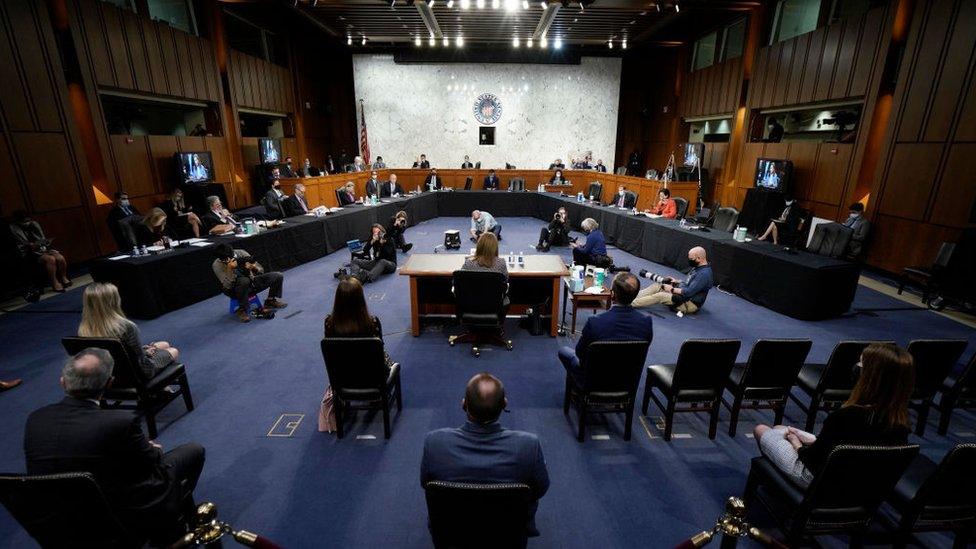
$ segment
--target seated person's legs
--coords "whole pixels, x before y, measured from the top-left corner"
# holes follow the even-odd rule
[[[632,303],[632,307],[643,307],[661,304],[672,305],[672,294],[663,290],[662,284],[656,282],[651,284],[646,288],[640,291]]]
[[[568,373],[575,376],[579,375],[581,373],[581,369],[578,357],[577,357],[573,348],[568,346],[562,346],[557,353],[560,361]]]
[[[549,241],[550,239],[550,232],[547,227],[543,227],[540,231],[539,239],[536,248],[547,248],[551,245]]]
[[[284,308],[287,304],[281,300],[283,289],[283,281],[284,277],[281,273],[272,271],[255,276],[251,279],[251,293],[255,294],[265,289],[269,289],[268,298],[265,302],[265,308]]]
[[[757,426],[756,431],[760,452],[791,480],[800,487],[807,487],[813,478],[812,474],[799,459],[797,450],[786,436],[787,432],[787,427],[779,425],[771,428],[764,426]],[[814,437],[808,433],[798,431],[807,437]],[[759,427],[766,427],[764,430]]]
[[[577,248],[573,248],[573,262],[578,265],[587,265],[592,264],[592,258],[590,255],[583,252]]]

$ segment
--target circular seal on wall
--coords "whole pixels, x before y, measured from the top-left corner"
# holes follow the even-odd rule
[[[480,124],[491,125],[495,123],[500,119],[502,112],[502,104],[499,98],[493,94],[489,93],[484,93],[477,97],[473,110],[475,118]]]

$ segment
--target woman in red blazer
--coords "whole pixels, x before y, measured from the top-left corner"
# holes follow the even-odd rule
[[[647,213],[655,214],[668,219],[673,219],[677,217],[677,206],[674,200],[670,198],[670,190],[666,188],[661,188],[658,194],[660,200],[654,207],[649,210],[646,210]]]

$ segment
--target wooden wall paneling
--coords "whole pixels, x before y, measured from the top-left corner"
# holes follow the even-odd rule
[[[0,135],[0,172],[6,176],[0,178],[0,203],[3,207],[3,214],[8,216],[15,211],[19,209],[23,209],[27,207],[26,200],[19,182],[19,178],[16,176],[14,159],[6,138],[1,132]]]
[[[708,69],[709,76],[706,88],[706,92],[707,102],[706,107],[709,114],[718,112],[718,101],[721,95],[721,88],[720,84],[722,75],[722,65],[713,65]]]
[[[912,34],[919,33],[914,54],[914,61],[907,70],[904,66],[900,72],[908,78],[908,87],[901,103],[901,114],[896,141],[905,142],[914,142],[920,139],[933,88],[937,79],[943,47],[950,34],[945,31],[951,27],[952,13],[952,2],[948,0],[937,0],[926,4],[928,17],[920,17],[919,12],[923,9],[917,9],[913,22]]]
[[[258,83],[254,74],[254,67],[250,57],[241,54],[240,58],[242,73],[245,84],[244,95],[240,104],[253,107],[259,104],[257,88]]]
[[[75,3],[76,10],[77,24],[81,30],[83,37],[83,44],[87,52],[87,57],[93,69],[96,84],[100,86],[115,86],[115,79],[111,62],[112,57],[109,51],[103,26],[102,12],[99,5],[103,3],[92,0],[82,0]],[[78,47],[80,54],[82,49]]]
[[[976,156],[976,143],[961,143],[950,146],[947,162],[939,184],[930,220],[934,223],[958,227],[967,227],[970,223],[970,217],[976,202],[976,186],[973,179],[973,160]]]
[[[904,266],[932,263],[941,242],[946,241],[953,242],[958,240],[959,230],[934,224],[922,223],[891,216],[879,215],[872,225],[872,234],[868,252],[868,263],[892,273],[899,273]]]
[[[174,31],[167,25],[156,25],[162,56],[162,61],[168,89],[170,94],[176,96],[185,96],[186,92],[183,82],[183,71],[179,70],[179,56],[175,44]]]
[[[789,144],[788,158],[793,162],[793,191],[795,198],[802,200],[811,200],[815,192],[815,188],[820,183],[816,168],[818,143],[811,141],[796,141]],[[766,147],[769,152],[770,147]]]
[[[789,87],[789,79],[791,75],[791,67],[795,62],[794,55],[795,57],[796,45],[795,40],[791,40],[783,43],[777,71],[772,104],[776,106],[781,106],[788,103],[787,94]]]
[[[251,137],[245,137],[241,139],[243,163],[244,168],[246,172],[250,172],[252,168],[260,163],[260,158],[257,143],[258,139]]]
[[[863,25],[863,17],[850,17],[843,24],[844,28],[841,41],[838,48],[834,70],[834,76],[828,97],[832,99],[848,98],[848,92],[851,76],[851,70],[855,53],[858,47]]]
[[[188,35],[174,28],[173,35],[179,62],[178,69],[183,72],[184,93],[187,98],[198,98],[200,95],[197,89],[196,67],[194,61],[194,57],[191,53],[190,43],[188,39]]]
[[[116,174],[121,188],[134,197],[155,194],[157,187],[155,180],[154,168],[148,143],[148,136],[111,135],[110,140],[116,168]]]
[[[282,144],[282,153],[283,157],[291,156],[293,159],[293,165],[297,167],[300,165],[303,160],[297,160],[299,151],[297,141],[295,138],[284,138],[281,140]],[[375,156],[371,160],[375,160]]]
[[[259,59],[252,57],[248,57],[251,67],[251,75],[253,87],[255,94],[253,99],[254,101],[252,106],[262,109],[267,109],[268,101],[268,83],[267,73],[263,71]]]
[[[731,81],[735,78],[735,64],[733,59],[722,64],[722,76],[719,85],[719,92],[720,98],[716,106],[716,112],[730,112],[735,109],[731,105],[733,101],[731,98],[733,92],[732,91]]]
[[[848,172],[851,168],[851,158],[853,154],[853,145],[846,143],[818,143],[814,184],[810,187],[812,191],[808,199],[819,202],[836,205],[840,208],[847,207],[843,203]]]
[[[757,159],[764,156],[764,143],[759,142],[755,143],[744,143],[736,177],[735,186],[740,189],[747,189],[754,186],[754,179]],[[737,207],[741,207],[741,201],[737,203]]]
[[[765,64],[764,65],[764,85],[761,91],[760,102],[760,106],[765,107],[772,106],[775,93],[778,83],[779,58],[782,51],[782,41],[769,47]]]
[[[809,32],[794,39],[794,44],[793,61],[789,71],[789,79],[784,100],[785,104],[795,104],[799,102],[800,87],[808,57],[808,52],[811,34]]]
[[[208,82],[210,86],[210,99],[214,102],[219,102],[224,98],[221,89],[221,80],[219,68],[217,63],[216,52],[213,43],[208,40],[201,39],[200,43],[207,53],[207,58],[209,67],[208,72]]]
[[[759,48],[756,53],[754,60],[751,79],[748,85],[747,96],[747,101],[748,105],[754,108],[760,106],[762,90],[766,80],[765,75],[765,61],[768,55],[768,48]]]
[[[867,12],[862,23],[862,28],[856,54],[851,72],[848,94],[853,97],[865,96],[871,75],[876,65],[875,58],[879,49],[879,43],[882,35],[887,12],[886,8],[877,8]]]
[[[50,212],[37,212],[31,215],[43,228],[47,237],[54,239],[54,246],[62,252],[70,264],[86,260],[96,254],[93,244],[92,230],[83,207],[72,207]]]
[[[108,40],[108,47],[114,74],[114,85],[119,88],[134,89],[134,83],[129,55],[124,35],[124,31],[120,9],[106,2],[97,2],[101,7],[101,12],[103,23],[103,29]]]
[[[188,68],[190,77],[193,82],[193,93],[192,97],[198,99],[208,99],[208,93],[205,79],[203,76],[204,67],[196,37],[191,35],[180,32],[184,44],[191,64]]]
[[[677,107],[680,114],[685,117],[690,116],[689,103],[689,96],[694,88],[694,73],[685,73],[685,74],[681,84],[681,93],[679,94]],[[303,98],[307,96],[304,93]]]
[[[971,142],[976,141],[976,76],[970,82],[968,91],[961,107],[961,113],[955,135],[955,140]]]
[[[123,32],[129,49],[135,88],[143,92],[152,92],[153,88],[149,72],[144,41],[141,32],[140,24],[136,14],[127,10],[122,12]]]
[[[177,177],[177,167],[174,156],[180,149],[177,136],[148,136],[148,149],[155,177],[155,193],[168,193],[175,185]]]
[[[889,161],[878,212],[883,214],[921,221],[924,217],[930,194],[933,188],[944,144],[896,143]]]
[[[58,132],[63,130],[61,120],[61,109],[59,96],[54,86],[54,77],[48,65],[48,59],[57,59],[58,55],[53,42],[49,43],[45,40],[41,25],[49,25],[47,21],[38,20],[28,0],[10,0],[5,2],[9,16],[8,24],[11,30],[17,57],[23,68],[22,73],[29,107],[33,110],[36,129],[40,131]]]
[[[814,100],[818,101],[827,100],[830,96],[831,86],[837,63],[837,57],[841,42],[844,38],[843,33],[845,25],[839,24],[828,26],[818,72],[817,83],[814,94]]]
[[[818,79],[819,65],[823,51],[827,28],[820,28],[808,34],[810,38],[804,69],[802,76],[798,103],[813,102]]]
[[[701,116],[704,112],[704,97],[706,89],[705,82],[705,73],[699,69],[697,76],[697,84],[695,88],[695,102],[693,108],[694,113]]]
[[[78,173],[64,134],[56,133],[18,133],[10,134],[21,166],[24,183],[33,212],[41,212],[81,206],[81,199],[76,179],[72,176]]]
[[[14,42],[7,31],[7,27],[0,19],[0,65],[3,69],[4,77],[0,79],[0,104],[3,108],[2,112],[9,130],[20,131],[32,131],[36,129],[32,115],[26,82],[27,75],[22,73],[22,66],[18,59],[13,47]]]
[[[147,69],[151,79],[153,92],[162,95],[174,95],[169,88],[169,82],[166,74],[167,70],[163,62],[163,56],[157,30],[158,25],[147,19],[143,18],[140,21],[147,62]]]
[[[204,137],[204,150],[209,150],[212,156],[215,181],[221,183],[230,183],[233,181],[232,177],[231,162],[226,140],[219,137]]]
[[[935,88],[931,108],[924,127],[923,141],[943,141],[947,139],[953,120],[963,101],[967,76],[973,69],[973,51],[976,40],[976,1],[961,2],[960,8],[953,20],[954,25],[951,31],[951,36],[945,51],[942,70]]]

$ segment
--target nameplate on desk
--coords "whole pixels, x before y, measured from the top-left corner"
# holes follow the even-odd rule
[[[108,258],[110,260],[114,261],[123,259],[131,257],[130,255],[120,255],[116,256]]]
[[[204,247],[213,245],[213,243],[211,242],[205,241],[201,241],[199,242],[195,242],[190,244],[191,246],[196,247]]]

